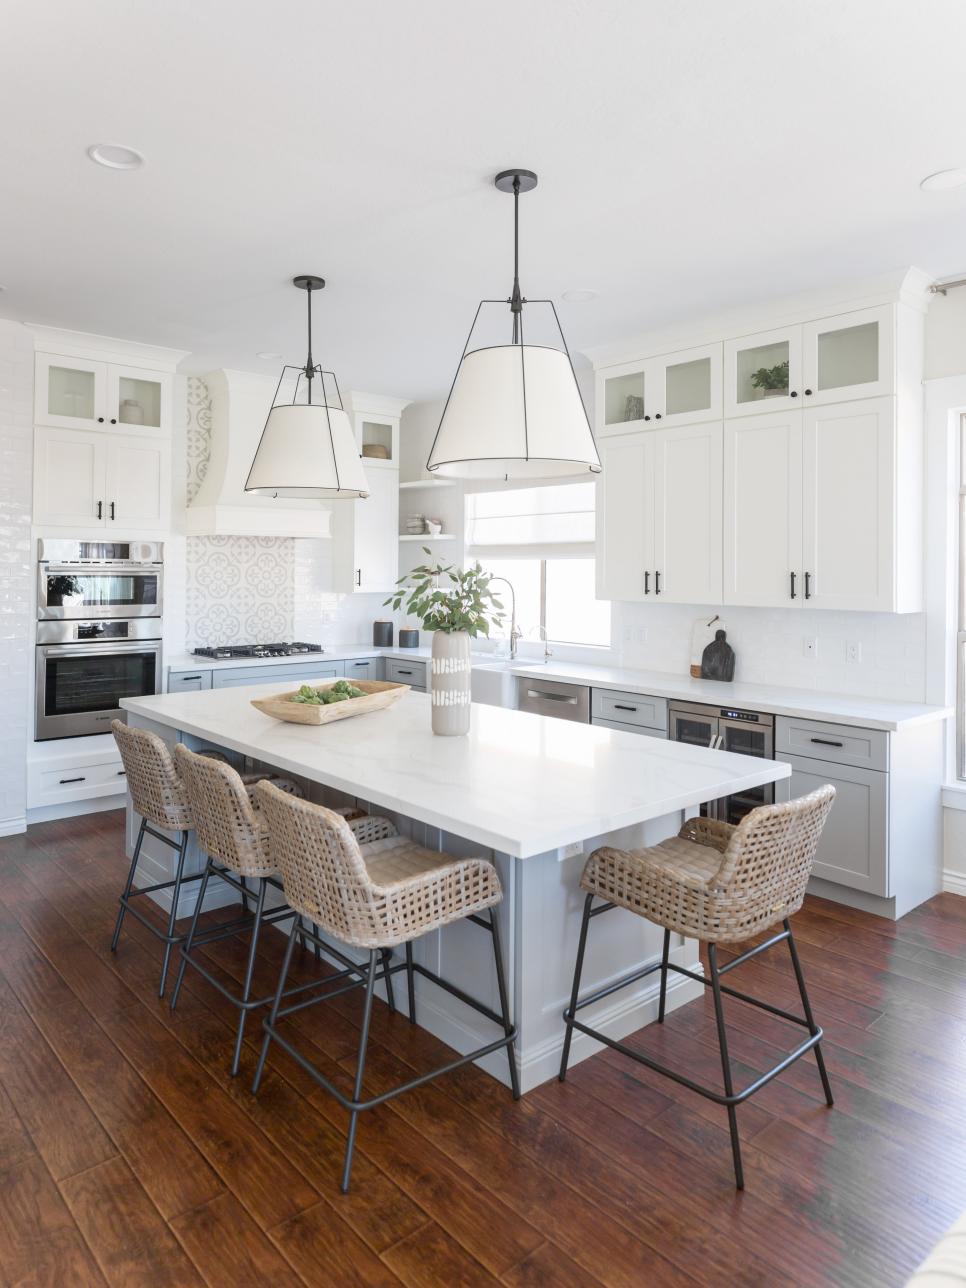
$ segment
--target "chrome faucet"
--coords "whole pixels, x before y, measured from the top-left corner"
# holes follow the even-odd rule
[[[517,624],[515,591],[513,586],[506,577],[494,577],[489,580],[491,585],[495,582],[504,582],[510,590],[511,600],[511,623],[509,641],[509,654],[511,661],[516,659],[518,642],[522,636],[522,632]]]

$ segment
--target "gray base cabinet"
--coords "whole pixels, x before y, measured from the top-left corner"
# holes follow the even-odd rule
[[[175,693],[206,690],[212,688],[212,669],[203,669],[177,672],[173,671],[169,672],[167,689],[168,693]]]
[[[215,669],[212,673],[212,688],[241,686],[289,680],[302,682],[308,680],[339,678],[344,677],[344,665],[342,661],[324,663],[318,662],[295,665],[262,666],[235,668],[221,670]]]
[[[386,662],[386,681],[408,684],[414,690],[422,692],[427,691],[427,664],[423,661],[414,659],[413,661],[388,658]]]
[[[888,806],[889,776],[886,772],[866,769],[780,753],[776,759],[792,766],[792,776],[776,785],[778,799],[793,799],[804,796],[828,783],[836,787],[836,797],[821,838],[812,871],[812,875],[885,897],[889,894],[888,869]]]

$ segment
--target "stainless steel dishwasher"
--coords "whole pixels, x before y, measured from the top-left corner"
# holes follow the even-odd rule
[[[517,677],[517,706],[519,710],[556,718],[585,723],[590,723],[590,687],[527,677]]]

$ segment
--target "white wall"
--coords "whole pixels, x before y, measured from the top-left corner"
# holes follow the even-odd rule
[[[0,729],[0,836],[24,830],[26,805],[26,762],[28,739],[28,713],[29,670],[32,660],[32,619],[35,612],[31,536],[33,437],[33,380],[34,348],[31,335],[19,324],[0,320]]]

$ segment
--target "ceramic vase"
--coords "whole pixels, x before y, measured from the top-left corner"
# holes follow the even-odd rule
[[[445,736],[465,735],[469,731],[471,703],[470,638],[466,631],[454,632],[435,631],[432,642],[431,677],[432,730],[434,734]]]

